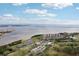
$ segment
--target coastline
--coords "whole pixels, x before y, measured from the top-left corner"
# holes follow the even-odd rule
[[[76,31],[79,29],[74,28],[74,31],[72,28],[68,28],[64,30],[62,27],[60,32],[60,29],[54,28],[51,29],[47,27],[42,28],[36,27],[38,28],[34,27],[35,28],[31,27],[3,27],[5,28],[1,27],[0,28],[1,30],[5,29],[3,30],[16,30],[12,32],[7,34],[3,35],[0,40],[0,46],[8,44],[12,42],[17,41],[23,39],[21,40],[26,40],[30,39],[33,35],[42,34],[51,34],[55,33],[68,32],[68,33],[79,32],[79,31]],[[2,29],[2,28],[3,28],[4,29]],[[56,29],[56,30],[55,31],[55,29]],[[59,31],[58,32],[58,30],[59,30]],[[72,30],[72,31],[71,32],[71,30]]]

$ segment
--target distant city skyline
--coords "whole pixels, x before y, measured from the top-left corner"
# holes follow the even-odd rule
[[[66,25],[79,25],[79,3],[0,3],[0,24],[51,24]]]

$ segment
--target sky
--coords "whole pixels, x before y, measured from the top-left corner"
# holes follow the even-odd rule
[[[0,3],[0,24],[51,24],[66,25],[79,25],[79,3]]]

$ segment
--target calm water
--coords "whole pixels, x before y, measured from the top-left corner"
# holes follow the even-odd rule
[[[26,41],[28,39],[30,39],[30,37],[36,34],[40,34],[51,33],[66,32],[79,32],[79,27],[77,26],[78,27],[72,26],[59,26],[55,25],[57,26],[49,25],[51,26],[47,25],[29,25],[27,26],[12,26],[4,27],[0,27],[0,31],[11,30],[13,30],[13,32],[6,34],[0,38],[0,45],[4,45],[12,42],[15,41],[22,39],[25,37]]]

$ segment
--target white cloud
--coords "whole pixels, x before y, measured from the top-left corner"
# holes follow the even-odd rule
[[[10,16],[10,15],[5,14],[1,16],[0,17],[0,24],[31,24],[34,23],[32,24],[37,23],[32,21],[34,20],[30,20],[28,19],[27,21],[27,18],[24,18],[26,19],[22,18],[14,16]],[[36,20],[35,19],[35,21],[36,21]]]
[[[44,7],[50,7],[56,9],[62,9],[69,6],[73,6],[73,4],[71,3],[45,3],[41,5]]]
[[[53,19],[48,19],[47,22],[49,24],[53,24],[66,25],[72,25],[79,24],[79,20],[65,20]]]
[[[0,24],[50,24],[63,25],[79,25],[79,20],[62,20],[50,18],[44,17],[46,18],[24,18],[23,20],[23,18],[12,16],[14,17],[6,16],[0,16]]]
[[[14,3],[11,5],[16,6],[21,6],[25,4],[28,4],[26,3]]]
[[[5,14],[1,16],[0,17],[0,24],[11,24],[16,23],[20,21],[20,18],[13,16],[15,15],[9,14]]]
[[[24,22],[28,22],[30,24],[50,24],[63,25],[79,25],[79,20],[69,20],[71,19],[67,20],[69,19],[65,20],[66,19],[63,20],[50,18],[31,18],[27,20]]]
[[[7,14],[3,14],[1,17],[2,19],[6,20],[9,19],[7,20],[11,19],[10,20],[18,19],[16,20],[20,19],[16,17],[12,14],[8,13]]]
[[[27,9],[26,8],[25,13],[34,14],[35,14],[39,16],[48,16],[55,17],[56,15],[57,14],[49,13],[48,12],[46,9],[41,10],[39,9]]]
[[[0,16],[0,24],[52,24],[65,25],[79,25],[79,20],[69,20],[71,19],[67,20],[63,20],[55,19],[47,17],[42,18],[38,17],[40,18],[30,18],[32,17],[28,18],[23,18],[25,19],[18,17],[13,16],[15,15],[9,14],[5,14],[2,16]],[[47,11],[44,10],[45,13]],[[36,12],[36,13],[40,13],[39,12]],[[44,12],[40,12],[41,13],[42,13]],[[34,13],[34,12],[33,11],[33,13]]]
[[[52,24],[65,25],[79,25],[79,20],[62,20],[56,19],[46,18],[44,19],[45,18],[41,19],[37,20],[37,19],[32,21],[36,22],[38,24]]]
[[[13,15],[11,14],[4,14],[3,16],[13,17]]]
[[[8,14],[3,14],[1,17],[2,20],[8,20],[6,19],[10,20],[8,19],[12,20],[16,18],[13,14],[7,13]]]

